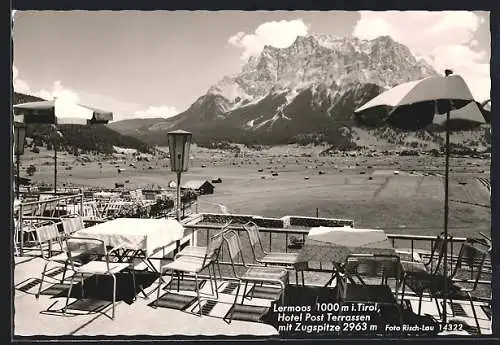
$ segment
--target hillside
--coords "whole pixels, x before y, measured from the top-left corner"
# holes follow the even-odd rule
[[[104,125],[59,125],[58,130],[62,133],[63,137],[60,142],[61,149],[74,153],[76,148],[83,151],[95,151],[105,153],[113,153],[113,146],[136,149],[142,152],[147,152],[152,148],[135,137],[124,135]],[[49,136],[52,130],[50,125],[37,124],[37,125],[27,125],[27,136],[33,138],[35,146],[46,146],[51,147]],[[38,97],[15,92],[13,96],[13,104],[18,104],[27,102],[44,101]]]

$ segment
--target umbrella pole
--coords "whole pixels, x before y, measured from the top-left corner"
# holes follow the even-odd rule
[[[55,141],[54,142],[54,193],[56,197],[57,195],[57,145]]]
[[[448,268],[447,257],[448,259],[448,233],[449,195],[449,167],[450,145],[450,131],[449,127],[450,115],[450,110],[448,109],[446,117],[446,122],[445,126],[446,130],[445,143],[445,192],[444,199],[445,197],[444,214],[444,239],[443,262],[444,266],[443,271],[444,278],[443,293],[443,323],[446,324],[447,318],[447,306],[448,278],[447,274]]]

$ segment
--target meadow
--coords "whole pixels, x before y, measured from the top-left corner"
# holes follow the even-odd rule
[[[390,233],[424,235],[435,235],[442,231],[443,225],[444,191],[443,182],[444,158],[427,156],[400,157],[396,155],[375,157],[320,156],[314,149],[293,150],[289,148],[281,151],[275,148],[265,151],[246,152],[243,156],[221,151],[196,148],[192,152],[192,163],[189,171],[181,176],[184,182],[193,179],[222,179],[222,183],[215,184],[215,194],[200,196],[198,204],[198,212],[224,212],[259,215],[266,217],[278,217],[289,215],[330,217],[353,219],[357,228],[380,228]],[[130,154],[108,160],[93,155],[84,161],[66,153],[58,153],[58,185],[97,186],[114,189],[116,182],[125,183],[127,188],[166,187],[175,176],[166,165],[169,160],[152,158],[149,162],[139,161]],[[455,236],[469,236],[480,232],[490,234],[490,195],[488,190],[478,178],[489,179],[489,160],[469,158],[452,158],[450,177],[450,211],[449,230]],[[22,167],[33,164],[38,168],[32,180],[53,183],[53,152],[42,151],[38,154],[29,153],[22,157]],[[272,176],[274,170],[279,176]],[[118,167],[124,170],[119,174]]]

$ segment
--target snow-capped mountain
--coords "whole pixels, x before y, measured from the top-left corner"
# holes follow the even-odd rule
[[[322,137],[329,141],[336,141],[336,136],[348,133],[345,129],[354,125],[352,115],[355,108],[374,97],[386,88],[405,82],[438,74],[424,59],[417,60],[407,47],[386,36],[370,40],[362,40],[352,37],[341,37],[319,34],[300,36],[287,48],[264,47],[260,55],[249,59],[237,75],[224,77],[210,88],[184,112],[172,118],[157,122],[138,134],[142,139],[155,144],[163,144],[165,131],[180,128],[192,131],[199,141],[222,140],[261,142],[270,144],[291,142],[308,135]]]

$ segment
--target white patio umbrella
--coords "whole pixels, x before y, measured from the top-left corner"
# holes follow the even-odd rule
[[[448,216],[449,163],[449,138],[451,129],[470,128],[486,122],[485,118],[480,110],[463,78],[458,75],[451,75],[453,71],[445,70],[445,76],[434,76],[401,84],[377,96],[359,108],[355,110],[355,117],[363,123],[372,125],[383,122],[402,129],[421,129],[433,123],[443,125],[446,130],[445,155],[445,192],[444,215],[444,297],[444,322],[446,322],[447,262]]]
[[[26,124],[51,124],[55,127],[51,138],[55,140],[62,137],[62,134],[58,131],[56,126],[60,124],[76,124],[80,125],[97,124],[105,124],[113,119],[113,113],[108,111],[98,109],[91,107],[78,104],[62,99],[55,98],[54,100],[41,101],[18,104],[13,106],[14,112],[14,121]],[[54,147],[54,192],[57,193],[57,146],[55,142]]]
[[[79,124],[83,125],[90,124],[107,123],[113,119],[112,112],[102,110],[74,103],[61,99],[54,99],[56,100],[32,102],[19,104],[13,106],[14,110],[15,121],[27,124]]]

